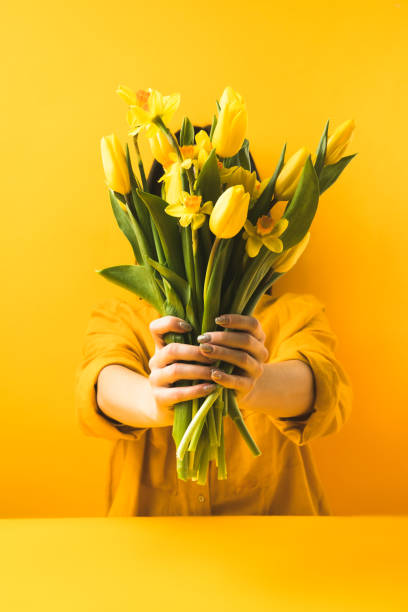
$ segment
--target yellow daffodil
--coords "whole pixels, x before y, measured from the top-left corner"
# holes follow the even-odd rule
[[[217,154],[223,157],[232,157],[240,150],[246,135],[248,120],[246,106],[240,94],[229,86],[225,88],[220,100],[220,106],[221,108],[212,138],[212,145],[216,148]]]
[[[297,244],[287,250],[277,259],[273,265],[274,271],[282,274],[288,272],[297,262],[300,257],[303,253],[307,246],[310,238],[310,232],[307,232],[302,240]]]
[[[101,139],[101,150],[102,160],[105,176],[107,186],[114,191],[125,195],[131,191],[129,174],[125,154],[120,142],[114,133]]]
[[[334,164],[338,162],[341,158],[343,153],[350,142],[352,138],[355,127],[355,123],[352,119],[344,122],[339,126],[336,129],[328,139],[327,144],[325,161],[325,165]]]
[[[244,186],[245,191],[249,192],[252,198],[254,194],[257,181],[255,171],[251,172],[239,166],[233,166],[229,168],[222,167],[220,170],[220,175],[221,183],[229,186],[238,185],[240,184]]]
[[[179,202],[182,192],[182,183],[181,174],[183,169],[190,169],[196,161],[187,156],[192,154],[191,146],[184,146],[180,148],[183,158],[182,162],[178,159],[177,155],[174,151],[167,154],[171,164],[165,166],[165,171],[162,176],[158,179],[158,182],[164,182],[165,188],[165,200],[170,204],[175,204]]]
[[[205,220],[205,214],[210,215],[213,209],[213,203],[208,201],[201,205],[202,199],[202,195],[190,195],[188,192],[182,191],[180,199],[178,203],[168,205],[165,209],[166,213],[172,216],[180,218],[180,225],[186,227],[191,224],[193,230],[196,230],[204,224]]]
[[[129,135],[137,135],[140,131],[144,129],[148,137],[154,136],[158,128],[153,122],[156,117],[160,117],[165,125],[167,125],[180,105],[180,93],[175,93],[164,97],[160,92],[151,88],[147,90],[139,90],[135,92],[124,86],[119,86],[116,91],[129,106],[127,116],[127,120],[131,128]]]
[[[303,147],[290,157],[283,167],[277,178],[275,186],[275,196],[277,200],[287,201],[293,196],[299,181],[304,166],[310,151]]]
[[[283,243],[279,237],[286,229],[288,225],[288,220],[284,218],[281,219],[276,223],[273,218],[267,215],[262,215],[257,221],[256,227],[248,220],[244,223],[245,231],[242,238],[246,239],[246,251],[249,257],[254,257],[258,255],[259,251],[263,245],[273,252],[282,252],[283,248]]]
[[[246,192],[243,185],[235,185],[226,189],[218,199],[211,214],[209,226],[212,232],[217,238],[230,238],[236,235],[242,228],[246,220],[250,198],[250,194]]]

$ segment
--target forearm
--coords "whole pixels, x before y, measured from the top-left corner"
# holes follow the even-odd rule
[[[239,402],[240,409],[263,412],[275,417],[285,417],[300,416],[312,409],[314,401],[314,378],[312,369],[303,361],[294,359],[264,365],[263,373],[256,381],[254,386],[250,393]]]
[[[159,421],[157,407],[153,396],[148,377],[142,375],[118,364],[113,364],[103,368],[99,374],[97,386],[97,403],[101,410],[108,416],[133,427],[152,427],[164,425]]]

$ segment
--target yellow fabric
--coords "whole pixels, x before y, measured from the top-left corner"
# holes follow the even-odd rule
[[[76,412],[79,424],[85,434],[112,440],[114,445],[112,450],[106,512],[107,516],[222,515],[331,515],[331,510],[322,488],[308,443],[315,438],[337,432],[346,421],[351,411],[352,393],[348,377],[334,356],[336,337],[330,328],[323,304],[311,294],[286,293],[278,298],[264,294],[254,312],[266,334],[270,363],[299,358],[311,366],[315,382],[315,401],[312,411],[299,418],[276,418],[260,412],[242,410],[243,417],[262,453],[258,458],[252,455],[231,419],[225,416],[225,442],[228,479],[217,480],[215,464],[211,461],[206,486],[199,485],[195,482],[178,480],[176,472],[175,446],[171,433],[172,427],[132,428],[101,413],[96,401],[96,385],[99,372],[108,364],[121,364],[145,376],[149,374],[148,362],[155,348],[147,324],[159,316],[156,310],[143,300],[132,296],[127,301],[114,298],[103,301],[92,310],[85,336],[82,357],[76,373]]]

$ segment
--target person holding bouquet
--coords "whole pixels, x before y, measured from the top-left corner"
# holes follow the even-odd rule
[[[185,319],[169,315],[158,317],[156,310],[143,299],[125,300],[109,299],[94,307],[88,324],[76,387],[79,420],[84,433],[113,441],[106,512],[110,516],[202,515],[232,514],[328,515],[331,511],[316,470],[309,444],[312,440],[339,431],[351,412],[352,393],[348,378],[335,356],[336,337],[330,327],[323,304],[311,294],[286,293],[277,298],[265,291],[251,316],[226,312],[216,319],[213,331],[199,335],[195,344],[176,342],[166,344],[163,338],[169,331],[184,335],[192,329]],[[174,445],[171,434],[174,418],[174,405],[179,401],[205,397],[215,389],[216,384],[235,390],[238,403],[247,424],[262,451],[260,456],[253,457],[231,421],[225,418],[225,441],[228,460],[228,478],[218,481],[211,463],[206,485],[177,478]],[[160,165],[156,160],[148,177],[151,192],[160,193]],[[215,366],[218,360],[236,366],[234,373],[229,374]],[[174,384],[184,380],[184,386]]]

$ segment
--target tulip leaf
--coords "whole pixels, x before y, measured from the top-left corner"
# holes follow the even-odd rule
[[[327,120],[325,127],[318,146],[316,153],[316,158],[314,166],[316,172],[319,178],[321,172],[324,165],[325,157],[326,155],[327,139],[329,120]]]
[[[240,166],[246,170],[251,171],[251,166],[249,154],[249,140],[245,139],[241,148],[234,156],[228,158],[224,158],[223,162],[225,167],[229,168],[233,166]]]
[[[252,208],[249,212],[248,216],[251,222],[255,223],[258,218],[268,212],[271,206],[271,202],[273,195],[277,178],[283,166],[285,157],[286,147],[286,143],[285,143],[282,150],[278,163],[271,178]]]
[[[204,300],[204,310],[202,320],[201,334],[214,329],[214,318],[220,314],[220,308],[222,288],[226,269],[228,269],[228,262],[232,252],[233,241],[229,239],[220,239],[219,245],[215,255],[207,290]]]
[[[191,288],[187,281],[172,270],[166,266],[159,263],[150,258],[149,257],[149,262],[152,267],[160,273],[162,277],[168,281],[177,292],[183,303],[185,307],[190,300],[191,296]]]
[[[126,237],[131,245],[136,259],[137,264],[142,262],[142,258],[140,250],[133,227],[130,221],[127,211],[124,211],[114,194],[114,193],[110,188],[109,192],[110,200],[113,211],[114,214],[119,227]]]
[[[216,100],[216,104],[218,112],[222,111],[221,110],[221,107],[219,102],[220,101]]]
[[[349,163],[357,154],[357,153],[351,155],[343,157],[336,163],[334,164],[324,166],[320,174],[319,180],[320,188],[320,195],[333,184],[337,179],[341,173]]]
[[[134,293],[148,302],[161,314],[165,314],[163,307],[163,301],[152,271],[152,270],[142,265],[120,265],[95,271],[108,280]]]
[[[209,137],[211,141],[215,128],[217,124],[217,119],[216,115],[213,115],[213,118],[211,127]]]
[[[295,245],[304,237],[312,222],[317,209],[319,197],[319,181],[311,160],[311,156],[309,155],[303,168],[302,173],[295,192],[287,206],[283,216],[289,221],[288,227],[281,236],[285,250]]]
[[[137,193],[145,204],[154,220],[160,239],[166,261],[170,268],[183,277],[184,269],[181,253],[181,246],[180,235],[176,218],[172,217],[165,212],[165,208],[168,203],[155,195],[137,189]]]
[[[194,128],[189,118],[188,117],[184,117],[180,133],[180,146],[190,145],[194,145]]]
[[[132,195],[130,207],[134,216],[138,221],[149,244],[149,250],[152,250],[153,246],[153,237],[149,214],[146,208],[137,195],[136,191],[140,186],[139,182],[134,174],[130,157],[128,144],[126,144],[126,159],[129,173]]]
[[[221,182],[218,167],[215,149],[212,149],[198,176],[196,183],[196,188],[202,196],[204,202],[211,201],[215,204],[221,194]]]

